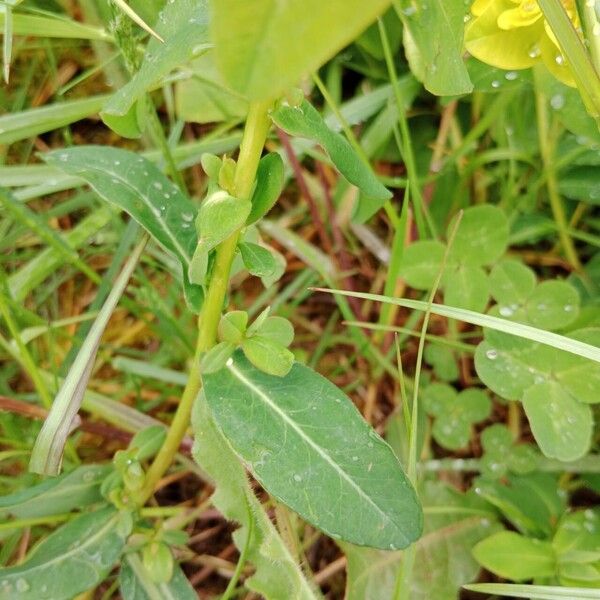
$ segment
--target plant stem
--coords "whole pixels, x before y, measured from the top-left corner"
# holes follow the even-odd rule
[[[144,485],[136,500],[139,505],[143,505],[151,496],[157,483],[170,466],[189,425],[194,402],[202,386],[200,366],[200,356],[215,344],[218,326],[226,296],[231,268],[237,246],[240,229],[218,246],[213,270],[199,322],[199,328],[196,349],[188,380],[179,405],[169,429],[164,443],[147,473]],[[258,165],[270,125],[268,114],[271,102],[251,104],[246,122],[234,179],[234,195],[242,199],[249,199],[252,193]]]
[[[583,269],[572,240],[568,232],[569,227],[558,188],[558,181],[554,161],[554,137],[550,135],[549,119],[546,96],[541,92],[538,73],[534,69],[534,75],[536,84],[535,96],[539,143],[543,164],[546,175],[546,184],[551,208],[558,230],[559,237],[565,256],[572,267],[577,271],[581,273]]]

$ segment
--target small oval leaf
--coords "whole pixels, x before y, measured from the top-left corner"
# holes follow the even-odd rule
[[[340,134],[331,130],[320,114],[306,99],[299,106],[281,105],[273,111],[271,115],[275,124],[292,136],[312,139],[323,147],[336,167],[347,180],[356,186],[365,194],[374,199],[388,200],[393,195],[379,181],[371,169],[356,153],[348,141]]]

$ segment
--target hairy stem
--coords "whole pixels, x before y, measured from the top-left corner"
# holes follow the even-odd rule
[[[240,232],[239,230],[217,247],[213,271],[200,317],[196,350],[186,387],[164,443],[147,473],[144,485],[136,500],[139,505],[144,504],[151,496],[158,482],[170,466],[189,425],[194,402],[202,386],[200,367],[200,357],[215,344],[218,326],[226,296],[232,262],[234,258]],[[270,125],[270,120],[268,116],[269,103],[256,103],[251,105],[246,123],[234,179],[234,191],[236,198],[249,199],[253,191],[256,172]]]

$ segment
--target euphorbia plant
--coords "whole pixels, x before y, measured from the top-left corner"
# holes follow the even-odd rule
[[[118,454],[100,489],[105,506],[74,520],[47,539],[31,559],[3,573],[5,589],[21,591],[22,598],[71,597],[99,582],[122,552],[128,552],[120,586],[126,589],[142,564],[156,584],[175,586],[170,592],[184,598],[189,591],[173,567],[170,546],[181,541],[166,528],[151,529],[143,519],[145,505],[172,463],[194,415],[195,458],[216,483],[215,505],[241,525],[234,537],[241,552],[239,568],[229,587],[234,586],[246,559],[253,563],[257,572],[245,584],[269,598],[310,598],[319,595],[305,578],[255,496],[244,472],[245,466],[272,496],[336,539],[388,550],[404,548],[420,536],[423,516],[416,494],[393,451],[363,419],[346,394],[316,372],[295,361],[290,349],[294,331],[289,321],[265,311],[251,323],[245,311],[226,312],[231,273],[244,268],[268,285],[282,273],[279,256],[260,240],[259,222],[276,202],[284,182],[284,164],[277,153],[265,153],[265,144],[274,125],[290,134],[316,141],[346,179],[361,190],[359,213],[368,215],[392,196],[345,138],[328,127],[322,117],[293,85],[347,42],[387,6],[387,2],[372,2],[366,11],[362,2],[343,2],[300,4],[269,14],[269,2],[253,3],[251,16],[244,2],[214,2],[210,12],[204,2],[190,0],[167,3],[156,28],[164,46],[154,38],[130,83],[109,100],[102,113],[106,123],[123,135],[137,136],[144,130],[148,91],[160,77],[203,52],[220,67],[223,79],[243,97],[246,111],[239,153],[223,156],[206,154],[201,161],[208,180],[205,198],[198,201],[164,175],[152,162],[137,153],[100,146],[72,147],[43,155],[47,163],[81,179],[103,198],[128,214],[181,263],[180,278],[187,308],[198,315],[197,339],[184,392],[166,432],[152,428],[135,437],[128,450]],[[59,473],[63,449],[92,366],[102,328],[100,324],[90,332],[84,355],[76,361],[77,371],[68,376],[33,451],[32,469],[47,474]],[[40,558],[60,551],[60,544],[77,536],[84,536],[82,560],[91,555],[101,557],[89,577],[71,578],[72,561],[62,561],[49,577],[34,575],[47,567]],[[310,11],[314,20],[303,35],[303,54],[296,53],[294,32],[300,12]],[[129,262],[129,273],[143,250],[144,240]],[[129,51],[122,33],[115,36],[123,52]],[[113,306],[129,275],[123,275],[120,289],[110,298]],[[106,323],[111,309],[104,307],[102,323]]]

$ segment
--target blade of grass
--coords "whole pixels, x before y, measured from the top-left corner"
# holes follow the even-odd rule
[[[12,7],[7,4],[4,11],[4,27],[3,32],[4,36],[3,43],[3,74],[5,83],[8,84],[10,75],[10,69],[12,57],[13,31],[13,20]]]
[[[420,378],[421,374],[426,335],[432,310],[433,301],[438,290],[447,262],[450,249],[451,249],[463,215],[463,211],[459,212],[449,236],[448,241],[441,265],[429,295],[422,324],[415,368],[415,374],[413,388],[412,408],[410,416],[410,424],[409,449],[407,471],[407,475],[414,488],[418,490],[417,481],[417,467],[418,459],[417,455],[418,433]],[[412,572],[416,553],[416,545],[412,544],[404,553],[401,567],[396,580],[394,595],[394,600],[401,600],[410,596]]]
[[[140,27],[158,40],[164,43],[164,39],[149,26],[124,0],[113,0],[114,3],[133,21]]]
[[[97,283],[101,280],[96,272],[91,269],[88,265],[81,260],[77,252],[55,231],[49,227],[45,220],[21,202],[17,201],[11,193],[0,187],[0,202],[15,219],[35,233],[52,248],[64,258],[65,262],[73,265],[93,281]]]
[[[30,464],[30,471],[47,475],[56,475],[60,471],[64,446],[71,429],[71,425],[79,410],[103,332],[135,268],[148,239],[145,235],[142,240],[136,247],[127,261],[121,273],[115,282],[112,290],[98,315],[57,395],[33,448]]]
[[[500,595],[516,598],[534,598],[537,600],[600,600],[600,590],[585,588],[562,587],[531,585],[509,584],[473,584],[464,586],[464,589],[480,593]]]
[[[561,0],[538,0],[540,6],[549,25],[557,40],[561,50],[569,64],[572,73],[587,109],[598,123],[600,116],[600,79],[587,51],[572,23]]]
[[[503,332],[547,345],[600,363],[600,348],[551,332],[508,320],[472,311],[435,303],[431,305],[430,311],[434,314]],[[415,300],[390,298],[382,295],[321,288],[311,288],[314,290],[338,295],[349,296],[380,302],[386,302],[414,310],[426,311],[428,306],[427,302]]]

